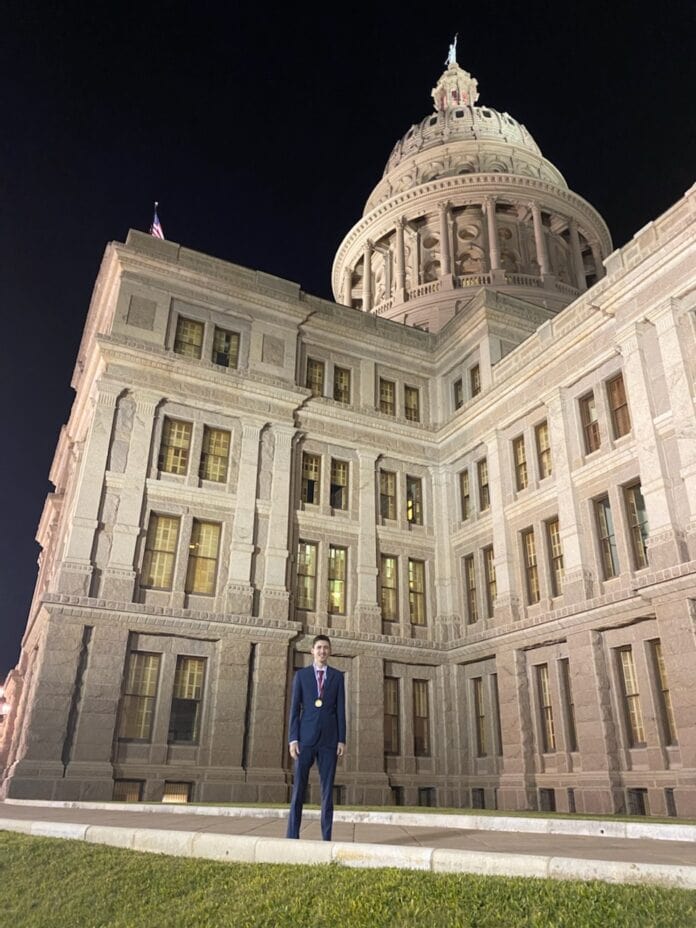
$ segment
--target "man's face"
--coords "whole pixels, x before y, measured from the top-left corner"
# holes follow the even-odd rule
[[[324,666],[328,661],[331,652],[331,648],[329,642],[323,640],[319,640],[313,645],[311,653],[312,653],[314,661],[318,666]]]

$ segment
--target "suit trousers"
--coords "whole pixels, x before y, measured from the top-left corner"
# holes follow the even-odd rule
[[[295,762],[294,779],[287,830],[287,838],[299,838],[304,799],[311,767],[316,760],[320,778],[321,792],[321,828],[323,841],[331,841],[334,805],[333,800],[333,788],[337,762],[337,745],[330,747],[301,745],[300,753]]]

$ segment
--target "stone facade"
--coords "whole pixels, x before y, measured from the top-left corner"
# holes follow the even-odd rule
[[[297,285],[137,233],[107,246],[74,371],[74,408],[59,440],[38,537],[44,551],[19,663],[8,679],[0,748],[3,796],[64,799],[191,797],[199,801],[285,801],[290,779],[285,720],[293,669],[307,662],[313,635],[328,631],[348,688],[349,750],[337,773],[338,801],[696,815],[696,696],[694,692],[696,567],[696,188],[613,254],[605,224],[543,157],[528,132],[506,114],[478,107],[475,81],[452,61],[435,90],[436,111],[399,142],[361,220],[340,247],[333,270],[338,305],[306,295]]]

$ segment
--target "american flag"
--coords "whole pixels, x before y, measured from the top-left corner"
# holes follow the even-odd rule
[[[153,220],[150,229],[150,234],[154,237],[164,240],[164,232],[157,213],[158,202],[155,202]]]

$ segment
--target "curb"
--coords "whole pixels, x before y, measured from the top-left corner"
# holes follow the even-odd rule
[[[530,855],[517,855],[449,849],[297,840],[178,831],[7,819],[0,819],[0,829],[37,836],[77,840],[144,852],[230,862],[326,865],[330,863],[353,868],[394,868],[442,873],[467,873],[480,875],[608,882],[626,884],[654,884],[669,888],[696,889],[696,866],[652,864]]]

